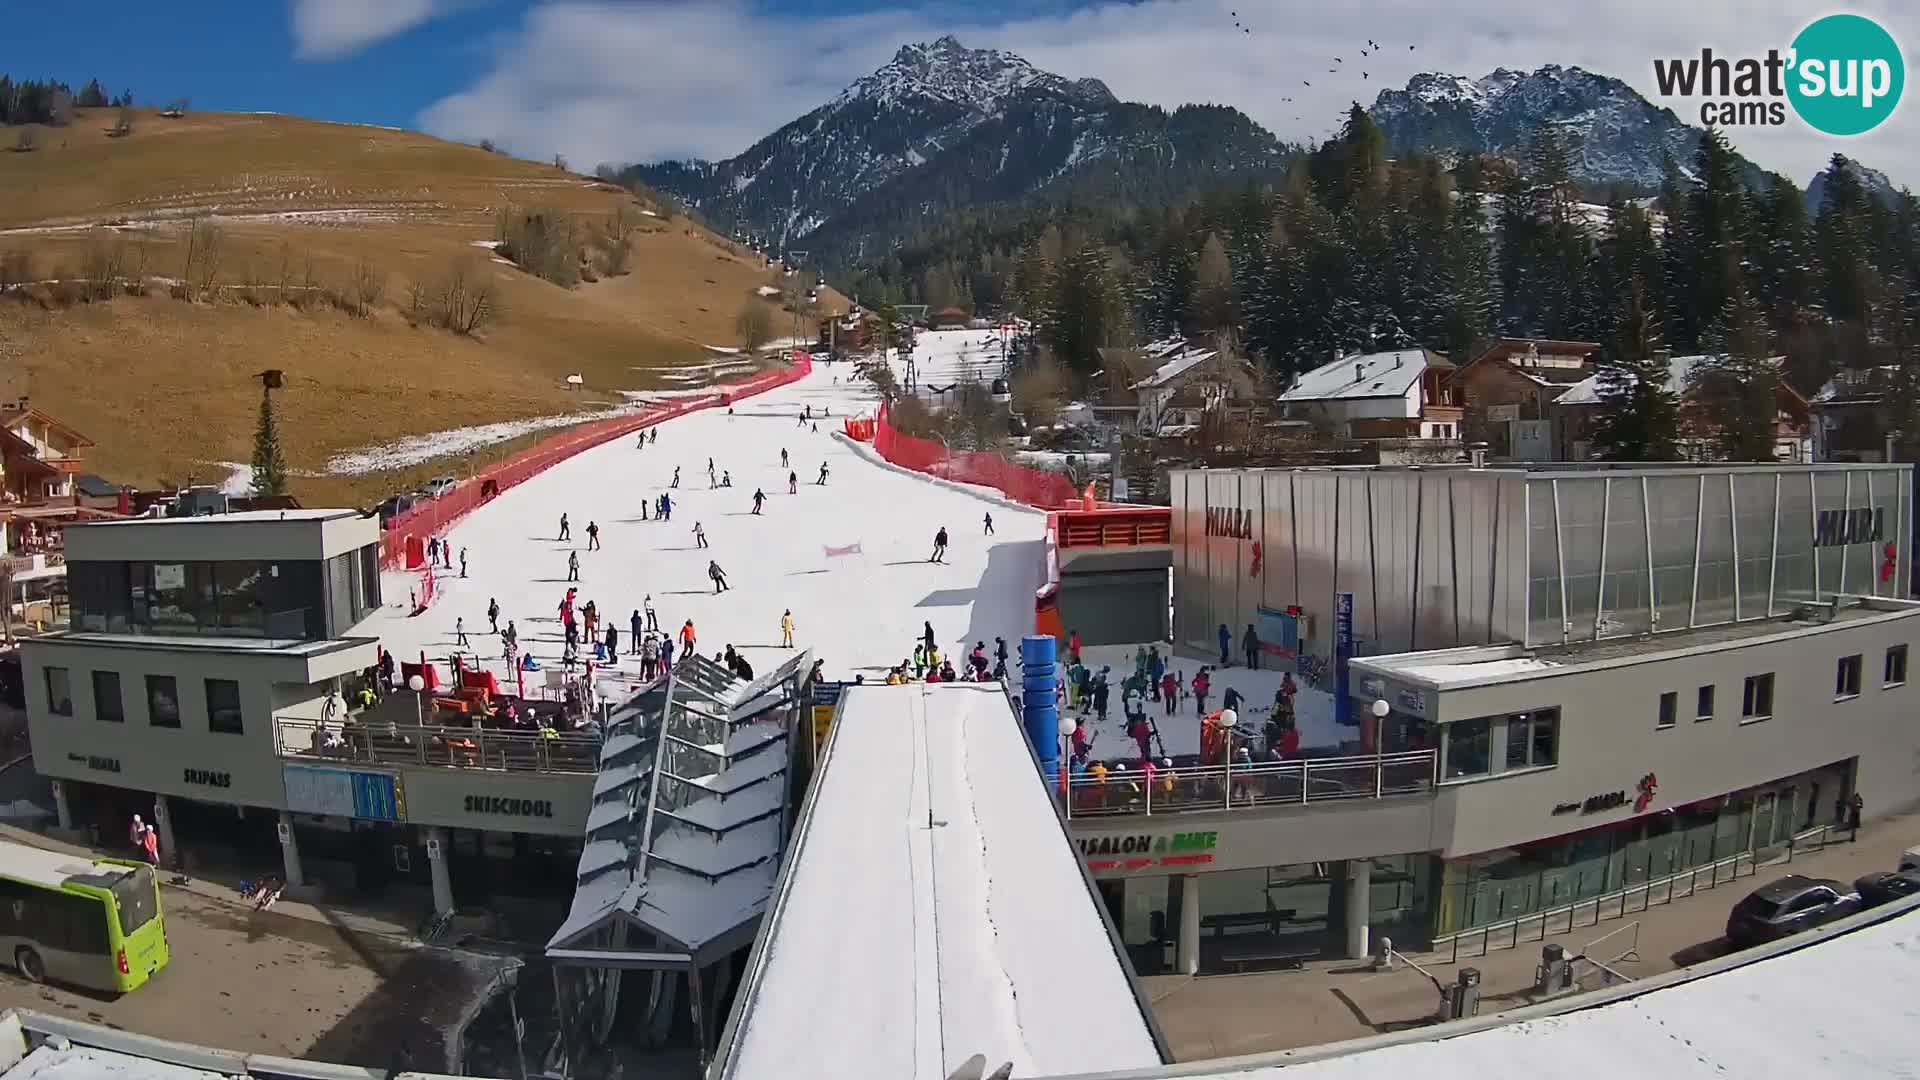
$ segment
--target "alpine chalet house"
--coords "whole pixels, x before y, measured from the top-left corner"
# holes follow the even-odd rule
[[[1554,428],[1559,461],[1585,461],[1593,458],[1592,435],[1597,418],[1605,407],[1601,375],[1597,373],[1565,390],[1554,403]],[[1697,400],[1692,384],[1695,370],[1713,358],[1702,355],[1669,357],[1667,388],[1680,399],[1680,454],[1685,460],[1707,462],[1719,460],[1715,430]],[[1810,407],[1808,401],[1782,379],[1776,382],[1773,460],[1783,463],[1807,463],[1815,460]],[[1784,357],[1775,357],[1770,361],[1777,367],[1784,365]]]
[[[1889,430],[1882,407],[1895,368],[1888,367],[1867,367],[1839,370],[1809,401],[1814,460],[1821,462],[1879,463],[1892,461],[1900,447],[1895,444],[1913,445],[1920,442],[1920,432],[1899,435]]]
[[[1553,431],[1553,404],[1569,387],[1590,378],[1596,371],[1595,360],[1601,347],[1596,343],[1542,339],[1500,338],[1455,373],[1449,381],[1465,402],[1470,440],[1485,441],[1491,457],[1497,460],[1524,461],[1554,460],[1559,454]]]
[[[1457,389],[1450,380],[1457,368],[1443,356],[1421,347],[1412,349],[1350,355],[1301,375],[1291,389],[1278,397],[1285,418],[1325,425],[1337,437],[1374,443],[1384,456],[1391,458],[1395,451],[1452,451],[1459,447],[1465,412]]]

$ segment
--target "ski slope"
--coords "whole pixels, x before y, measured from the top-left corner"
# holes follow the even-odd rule
[[[446,536],[456,554],[465,549],[469,576],[441,570],[435,600],[425,613],[409,618],[404,604],[415,575],[391,573],[383,585],[388,603],[371,629],[402,659],[421,653],[442,664],[456,648],[455,621],[463,618],[470,645],[461,651],[510,678],[498,637],[486,632],[489,599],[499,601],[502,627],[513,621],[521,644],[545,667],[559,664],[564,646],[557,610],[566,588],[568,553],[580,554],[579,605],[592,601],[619,632],[622,654],[630,651],[629,618],[650,595],[664,633],[692,619],[700,650],[710,657],[731,643],[759,672],[787,652],[779,646],[781,613],[792,610],[798,645],[814,648],[828,678],[882,680],[888,668],[910,657],[914,641],[930,622],[940,645],[957,659],[976,642],[1006,637],[1012,650],[1033,625],[1033,593],[1042,581],[1045,514],[1009,505],[996,494],[943,485],[872,459],[833,434],[847,416],[872,413],[872,388],[841,363],[821,366],[801,381],[723,408],[692,413],[658,425],[659,440],[640,449],[628,438],[586,451],[501,494],[457,524]],[[919,351],[924,370],[957,373],[973,362],[980,331],[923,333]],[[676,503],[670,521],[642,517],[642,509],[664,492]],[[935,531],[945,525],[952,541],[945,564],[928,563]],[[731,589],[716,596],[706,574],[709,558],[724,568]],[[732,478],[732,488],[709,489],[708,460]],[[799,489],[790,495],[780,450],[788,450]],[[601,550],[588,551],[588,523],[599,525]],[[557,540],[561,514],[569,516],[573,541]],[[763,515],[751,514],[756,487],[768,496]],[[817,416],[818,431],[797,421],[806,406]],[[710,549],[696,549],[694,523],[702,524]],[[638,672],[638,658],[622,655],[620,672]],[[996,535],[983,536],[986,514],[993,516]],[[823,461],[830,471],[825,485],[815,483]],[[681,486],[669,490],[677,466]]]
[[[998,685],[862,686],[844,695],[823,769],[796,839],[791,869],[771,914],[722,1077],[824,1080],[854,1076],[941,1080],[976,1053],[992,1068],[1011,1062],[1015,1077],[1157,1066],[1160,1054],[1077,859]]]

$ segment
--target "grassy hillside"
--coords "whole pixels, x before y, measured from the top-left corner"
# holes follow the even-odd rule
[[[320,471],[330,455],[416,433],[584,409],[657,384],[659,370],[704,359],[703,344],[737,345],[736,320],[747,303],[767,304],[776,334],[789,333],[793,318],[755,293],[772,279],[760,260],[630,191],[558,169],[405,132],[268,115],[198,114],[173,119],[142,112],[131,137],[110,137],[111,110],[83,110],[73,126],[45,130],[35,152],[0,151],[0,271],[18,282],[0,300],[0,395],[25,393],[96,440],[96,470],[118,481],[145,485],[222,476],[215,462],[247,460],[257,399],[254,371],[281,367],[290,383],[281,399],[282,437],[295,473]],[[615,225],[627,234],[630,272],[564,289],[500,260],[485,244],[498,239],[501,213],[550,212],[569,222],[589,251],[605,251]],[[444,280],[457,267],[496,292],[499,318],[468,337],[408,318],[412,290]],[[295,478],[294,491],[306,499],[369,501],[447,465],[431,462],[397,475]],[[188,271],[194,220],[219,233],[212,286],[180,300],[181,281],[206,279],[206,245],[196,238],[201,269]],[[361,275],[379,281],[384,297],[362,318],[325,299],[352,294]],[[75,302],[104,259],[114,263],[114,299]],[[584,377],[584,393],[564,388],[570,374]],[[0,149],[15,145],[15,132],[0,129]]]

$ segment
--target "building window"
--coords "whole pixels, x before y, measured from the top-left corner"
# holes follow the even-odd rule
[[[1490,743],[1492,720],[1486,717],[1461,721],[1446,725],[1445,751],[1445,775],[1448,780],[1488,774],[1490,766]]]
[[[149,675],[145,677],[150,724],[157,727],[176,728],[181,727],[178,695],[175,677],[159,675]]]
[[[1904,644],[1888,647],[1885,654],[1883,670],[1883,684],[1888,687],[1899,686],[1906,682],[1907,672],[1908,647]]]
[[[1839,699],[1857,696],[1861,689],[1863,665],[1863,657],[1860,653],[1839,658],[1836,668],[1835,697]]]
[[[1510,714],[1507,718],[1507,739],[1506,768],[1511,769],[1548,767],[1557,764],[1557,744],[1558,708]]]
[[[1744,686],[1742,713],[1742,722],[1752,722],[1770,719],[1772,712],[1772,702],[1774,677],[1773,673],[1747,676]]]
[[[1677,692],[1668,692],[1660,694],[1656,729],[1664,729],[1674,727],[1677,721]]]
[[[60,716],[73,716],[69,669],[62,667],[45,667],[44,674],[50,713]]]
[[[1714,714],[1715,704],[1715,687],[1712,683],[1698,688],[1695,721],[1699,722],[1711,720]]]
[[[213,733],[244,734],[239,689],[237,681],[224,679],[205,679],[205,687],[209,729]]]
[[[121,685],[119,673],[113,671],[95,670],[91,674],[96,720],[108,722],[121,723],[125,721],[124,703],[121,693]]]

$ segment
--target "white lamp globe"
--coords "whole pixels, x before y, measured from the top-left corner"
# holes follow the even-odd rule
[[[417,693],[423,691],[425,687],[425,680],[421,675],[416,674],[409,677],[407,684],[409,688]]]
[[[1372,704],[1371,709],[1372,715],[1377,718],[1383,719],[1387,717],[1391,710],[1389,703],[1384,699],[1376,699]]]
[[[1220,712],[1218,722],[1221,727],[1231,729],[1237,726],[1238,719],[1236,710],[1230,708],[1224,709]]]
[[[1062,737],[1071,738],[1079,726],[1073,717],[1066,715],[1059,716],[1058,727],[1059,733]]]

